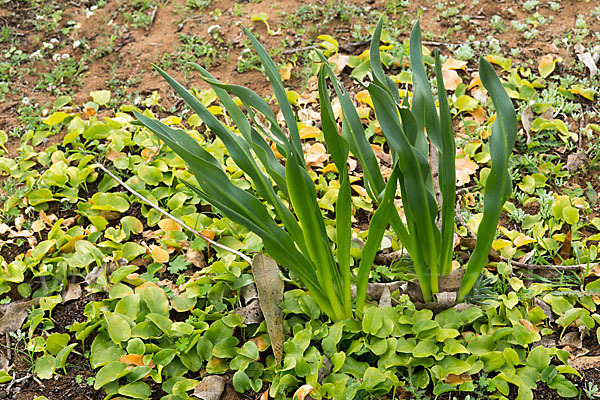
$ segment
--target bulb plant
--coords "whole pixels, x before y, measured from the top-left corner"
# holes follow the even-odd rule
[[[269,104],[259,95],[247,88],[218,81],[200,65],[191,64],[214,90],[235,126],[235,132],[224,125],[191,93],[161,69],[157,70],[217,137],[224,143],[232,159],[254,184],[254,191],[241,190],[232,183],[217,160],[188,134],[135,111],[136,118],[186,161],[198,184],[186,183],[201,197],[228,218],[248,228],[262,238],[265,251],[281,265],[294,272],[306,287],[320,308],[334,321],[362,316],[371,267],[385,231],[389,224],[411,257],[424,299],[431,302],[439,291],[438,278],[451,272],[454,231],[454,210],[456,197],[455,148],[450,110],[443,83],[439,53],[435,55],[435,66],[438,106],[435,101],[424,66],[419,23],[414,24],[410,41],[410,58],[412,70],[413,96],[401,98],[396,84],[384,74],[380,59],[379,48],[382,25],[380,20],[370,46],[371,82],[366,87],[372,100],[375,113],[393,157],[392,174],[385,182],[353,101],[323,56],[318,78],[318,92],[321,109],[322,130],[328,152],[339,173],[339,191],[335,205],[336,241],[329,240],[323,216],[318,204],[317,191],[305,162],[297,121],[276,66],[264,48],[249,31],[245,30],[264,68],[285,121],[285,129],[281,127]],[[487,255],[494,237],[500,212],[512,189],[507,167],[516,136],[516,116],[513,106],[493,68],[485,59],[481,58],[479,70],[482,83],[489,93],[497,112],[490,141],[491,169],[485,188],[483,218],[478,230],[478,242],[468,263],[458,295],[458,301],[468,294],[487,263]],[[347,162],[350,151],[362,165],[366,191],[377,207],[372,217],[357,274],[353,276],[350,259],[352,202]],[[342,110],[341,133],[331,106],[332,93],[328,88],[328,80],[340,102]],[[436,200],[430,159],[435,160],[441,201]],[[406,222],[402,220],[393,200],[400,193]],[[355,304],[351,295],[351,284],[357,287]],[[277,158],[274,148],[282,156],[283,163]]]

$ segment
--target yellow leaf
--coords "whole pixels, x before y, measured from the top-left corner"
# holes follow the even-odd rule
[[[214,240],[215,237],[215,233],[212,231],[208,230],[204,230],[200,232],[202,235],[210,240]]]
[[[514,241],[514,243],[516,247],[520,247],[527,244],[536,242],[536,240],[521,233],[520,233]]]
[[[310,384],[306,384],[297,389],[293,396],[293,398],[297,398],[299,400],[305,400],[305,399],[314,389]]]
[[[178,223],[173,220],[169,218],[170,219],[163,219],[158,222],[159,227],[165,232],[170,231],[182,231],[181,227]]]
[[[539,73],[542,78],[546,78],[547,77],[554,71],[557,60],[556,61],[552,55],[544,55],[539,59],[538,68]]]
[[[209,112],[214,115],[223,115],[223,111],[222,107],[218,106],[212,106],[208,107]]]
[[[454,70],[461,69],[465,70],[467,65],[466,61],[457,60],[451,57],[442,65],[442,71],[447,70]]]
[[[159,246],[155,245],[150,245],[151,253],[152,258],[154,262],[161,263],[167,263],[169,260],[169,256],[168,252]]]
[[[467,88],[467,90],[470,90],[477,86],[479,86],[481,85],[481,81],[478,72],[475,72],[472,74],[472,78]]]
[[[369,119],[370,115],[370,110],[372,110],[368,107],[357,107],[356,110],[358,115],[360,119]]]
[[[504,239],[495,239],[492,244],[492,248],[495,250],[499,250],[512,244],[511,241]]]
[[[366,90],[362,90],[356,94],[356,99],[359,103],[363,103],[368,105],[372,108],[374,108],[372,100],[368,91]]]
[[[359,185],[354,184],[350,186],[353,190],[361,196],[363,197],[367,197],[367,192],[365,188]]]
[[[585,88],[578,84],[577,85],[573,85],[569,90],[571,93],[579,95],[591,101],[595,100],[594,99],[594,90],[592,89]]]
[[[170,116],[166,118],[162,121],[167,125],[173,125],[180,124],[182,120],[180,117],[174,116]]]
[[[331,164],[327,164],[322,170],[322,173],[326,173],[325,174],[330,172],[339,173],[339,172],[335,164],[333,163],[329,163]]]
[[[293,67],[291,63],[289,63],[285,65],[280,67],[279,69],[279,73],[283,81],[289,80],[291,77],[291,73],[292,67]]]
[[[321,133],[321,130],[314,126],[306,126],[299,130],[300,138],[301,139],[312,139],[316,138],[319,133]]]

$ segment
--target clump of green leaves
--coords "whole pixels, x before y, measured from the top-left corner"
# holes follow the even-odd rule
[[[299,276],[323,311],[334,321],[352,317],[351,283],[355,282],[357,287],[356,310],[362,314],[370,268],[389,222],[412,258],[424,298],[430,302],[438,291],[438,277],[450,273],[454,233],[455,175],[454,163],[455,151],[450,112],[443,84],[439,56],[435,56],[440,109],[438,114],[423,63],[419,23],[415,25],[411,36],[410,55],[413,70],[414,96],[410,109],[407,99],[399,99],[397,85],[382,72],[379,49],[382,26],[381,20],[375,31],[370,50],[373,81],[367,88],[372,99],[377,117],[393,156],[393,173],[385,183],[355,107],[323,56],[318,85],[323,131],[328,150],[340,174],[340,187],[336,204],[336,241],[331,244],[317,201],[317,194],[305,163],[296,119],[276,67],[267,52],[250,32],[246,32],[260,59],[273,88],[289,132],[284,133],[268,104],[259,96],[247,88],[219,82],[200,66],[194,65],[212,87],[242,135],[235,134],[218,121],[199,100],[161,69],[156,69],[226,146],[235,162],[252,180],[256,189],[256,196],[233,185],[215,158],[188,135],[135,111],[142,123],[158,136],[188,163],[200,187],[189,184],[202,198],[236,222],[247,227],[261,237],[267,252],[281,264]],[[482,58],[480,62],[480,76],[498,111],[490,146],[492,165],[486,188],[484,215],[478,234],[479,240],[468,266],[458,298],[462,300],[472,287],[484,266],[502,206],[512,191],[507,161],[516,137],[516,119],[514,109],[491,65]],[[378,207],[373,216],[357,274],[354,278],[350,272],[351,214],[350,183],[346,166],[350,150],[359,160],[363,167],[367,193]],[[442,203],[438,205],[433,189],[432,168],[428,162],[429,143],[437,154]],[[341,136],[331,108],[331,98],[325,82],[330,78],[343,110]],[[408,223],[403,224],[393,202],[399,186]],[[273,143],[285,160],[284,167],[278,161],[269,143]],[[248,112],[247,117],[229,95],[237,96]],[[270,126],[259,124],[255,113],[262,114]],[[272,219],[264,202],[268,204],[277,218]],[[436,225],[439,210],[441,229]],[[292,206],[292,213],[281,198]]]

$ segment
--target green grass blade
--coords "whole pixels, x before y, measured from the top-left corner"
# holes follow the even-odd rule
[[[508,168],[509,158],[515,143],[517,131],[517,121],[514,107],[503,86],[490,63],[481,56],[479,70],[482,83],[489,93],[497,113],[497,118],[493,125],[489,143],[491,162],[491,169],[485,185],[484,200],[484,213],[477,232],[477,241],[476,246],[469,260],[458,295],[457,301],[461,301],[469,293],[488,261],[488,253],[496,233],[497,224],[503,205],[512,193],[512,184]]]
[[[290,146],[288,137],[280,127],[275,115],[270,107],[262,97],[253,91],[245,87],[221,82],[209,79],[205,77],[204,80],[213,87],[219,87],[236,96],[242,101],[249,115],[257,127],[261,127],[254,118],[253,108],[260,112],[270,123],[270,131],[272,135],[266,135],[272,140],[282,149],[281,153],[286,159]]]
[[[443,275],[448,275],[451,271],[452,254],[454,245],[454,219],[456,199],[456,177],[455,158],[456,154],[454,136],[449,105],[444,85],[439,54],[436,50],[435,57],[435,66],[438,95],[441,140],[442,144],[442,148],[438,155],[438,163],[439,185],[442,198],[441,211],[441,232],[440,267]]]

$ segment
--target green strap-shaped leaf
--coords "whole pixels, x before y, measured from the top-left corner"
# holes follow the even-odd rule
[[[423,129],[427,128],[427,136],[438,150],[442,150],[442,142],[439,131],[438,115],[432,93],[429,84],[423,61],[420,25],[418,20],[413,27],[410,39],[410,56],[411,66],[413,73],[413,91],[412,110],[416,118],[419,128],[415,146],[424,155],[428,155],[428,146]]]
[[[247,28],[243,27],[244,31],[255,49],[262,64],[273,89],[281,111],[288,127],[291,146],[298,154],[302,154],[302,148],[296,119],[290,104],[280,76],[277,67],[264,48]]]
[[[338,170],[340,185],[335,206],[336,214],[336,231],[337,261],[342,281],[344,298],[343,303],[346,314],[351,315],[351,277],[350,264],[351,232],[351,190],[347,162],[349,152],[347,142],[340,136],[331,105],[331,100],[326,87],[325,74],[321,66],[318,77],[318,88],[321,107],[321,115],[322,129],[327,147]]]
[[[440,266],[442,275],[448,275],[451,271],[452,253],[454,245],[454,219],[456,199],[456,177],[455,158],[456,152],[450,110],[443,80],[439,54],[436,50],[435,57],[435,63],[436,79],[438,94],[440,128],[442,147],[438,154],[438,163],[439,185],[442,198],[441,211],[441,232],[442,236],[440,254]]]
[[[331,80],[341,105],[342,111],[342,134],[348,143],[351,151],[360,162],[363,169],[363,173],[367,184],[365,188],[373,201],[377,202],[380,194],[385,189],[385,183],[381,174],[378,163],[372,148],[366,137],[362,123],[352,100],[343,86],[337,78],[328,63],[326,58],[319,52],[319,55],[323,63],[323,68]]]
[[[361,316],[365,302],[367,286],[369,278],[370,271],[377,252],[379,250],[384,233],[389,223],[392,213],[395,213],[394,199],[397,187],[398,174],[399,170],[397,163],[393,169],[378,207],[371,219],[367,240],[363,248],[357,276],[356,285],[357,289],[356,293],[356,309]]]
[[[517,131],[517,121],[514,107],[501,82],[490,63],[481,56],[479,67],[480,78],[484,86],[488,91],[497,112],[497,118],[493,125],[489,143],[491,162],[491,169],[485,184],[483,217],[478,229],[476,246],[469,260],[465,274],[456,301],[461,301],[469,293],[488,261],[488,253],[496,233],[497,224],[503,205],[512,193],[512,184],[508,168],[510,155],[514,147]]]
[[[303,229],[304,235],[309,257],[316,267],[316,272],[320,282],[327,282],[323,286],[329,297],[336,319],[341,319],[349,317],[345,313],[337,294],[341,292],[343,286],[340,275],[334,260],[320,209],[316,200],[316,190],[305,169],[301,168],[300,164],[304,162],[302,156],[296,154],[292,149],[286,162],[286,173],[291,203]]]
[[[389,93],[375,85],[370,85],[368,89],[375,108],[376,115],[389,145],[394,148],[398,157],[398,166],[403,176],[406,198],[403,198],[403,204],[410,209],[410,213],[416,222],[417,244],[424,259],[430,270],[432,293],[437,293],[437,278],[439,274],[439,256],[438,252],[440,235],[435,222],[437,211],[435,207],[435,201],[425,185],[425,178],[430,172],[422,170],[429,167],[421,154],[410,143],[400,123],[398,116],[398,110]]]
[[[284,266],[297,273],[313,294],[317,302],[328,299],[323,292],[319,290],[319,282],[314,272],[314,267],[297,249],[289,234],[275,223],[262,203],[249,193],[238,188],[230,182],[227,176],[220,167],[216,166],[208,159],[213,157],[195,142],[195,146],[183,147],[181,138],[189,135],[183,131],[174,129],[134,111],[137,118],[187,162],[203,190],[197,192],[202,196],[212,205],[235,222],[247,227],[261,237],[269,253]],[[197,154],[204,155],[207,159],[200,158]],[[202,149],[196,153],[195,147]]]

